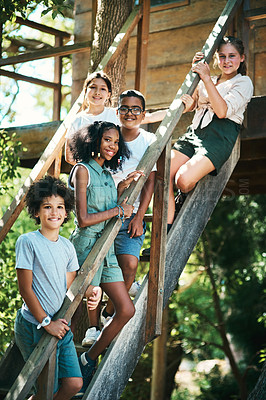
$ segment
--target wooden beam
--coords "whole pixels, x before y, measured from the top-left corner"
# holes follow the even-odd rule
[[[171,140],[169,140],[165,149],[159,158],[157,164],[157,168],[153,204],[153,215],[154,215],[152,227],[150,262],[148,288],[148,303],[147,307],[150,311],[146,314],[146,324],[145,339],[147,343],[154,339],[156,337],[161,334],[161,330],[163,307],[164,278],[165,272],[164,268],[165,262],[165,253],[167,230],[167,219],[168,209],[169,187],[170,167],[171,153]]]
[[[39,377],[38,378],[38,391],[34,398],[36,400],[50,400],[53,398],[54,390],[55,373],[56,359],[56,354],[57,348],[55,347],[46,364]]]
[[[146,95],[147,74],[148,52],[149,29],[150,9],[150,0],[142,0],[143,11],[143,15],[138,23],[137,38],[136,60],[135,83],[135,89],[140,91],[145,97]]]
[[[62,148],[61,150],[56,157],[50,167],[47,172],[52,176],[59,178],[61,172],[61,168],[62,152]]]
[[[62,85],[61,86],[62,66],[62,56],[60,56],[54,58],[54,81],[57,85],[53,93],[53,120],[60,120],[61,105],[62,97],[61,89]],[[62,47],[63,43],[63,38],[61,37],[56,36],[55,39],[55,47]]]
[[[24,153],[19,153],[20,160],[37,159],[36,163],[50,141],[53,137],[57,129],[60,127],[61,121],[53,121],[46,123],[38,124],[21,126],[17,127],[4,128],[0,128],[5,130],[9,135],[11,137],[13,133],[16,133],[16,139],[22,142],[22,146],[28,150]],[[32,168],[35,167],[33,163]]]
[[[87,41],[79,43],[72,45],[60,46],[60,47],[31,52],[22,54],[21,55],[0,59],[0,66],[11,65],[19,63],[22,63],[30,61],[34,61],[38,59],[60,56],[64,56],[75,53],[88,51],[91,47],[91,41]]]
[[[152,369],[151,390],[150,400],[160,400],[164,399],[165,395],[166,369],[167,370],[166,366],[167,360],[167,349],[168,327],[168,307],[165,307],[163,313],[162,330],[162,334],[154,340],[153,345]]]
[[[47,26],[42,24],[37,23],[33,21],[27,20],[29,19],[24,19],[20,17],[17,17],[15,22],[21,25],[25,25],[26,26],[40,31],[45,32],[52,35],[63,37],[69,39],[71,38],[71,34],[67,32],[63,31],[53,28]]]
[[[156,12],[166,10],[173,8],[185,6],[185,5],[189,5],[190,1],[191,0],[182,0],[184,1],[179,0],[178,2],[164,4],[160,5],[152,6],[151,8],[151,12]]]
[[[46,87],[53,89],[56,89],[58,86],[58,84],[54,82],[51,82],[43,80],[36,78],[30,77],[20,74],[11,71],[3,70],[5,69],[0,69],[0,75],[5,76],[11,78],[15,80],[20,80],[38,85]]]
[[[263,7],[259,8],[247,10],[244,13],[244,18],[249,21],[259,20],[264,19],[266,18],[266,7]]]

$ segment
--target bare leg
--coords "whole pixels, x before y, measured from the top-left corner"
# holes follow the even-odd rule
[[[52,399],[57,400],[69,400],[77,393],[78,393],[82,386],[83,382],[82,378],[76,377],[71,377],[67,378],[62,378],[62,385]]]
[[[180,167],[175,177],[175,184],[182,192],[186,193],[191,191],[195,186],[198,181],[211,172],[216,169],[208,157],[199,154],[195,155],[184,164]]]
[[[128,292],[131,286],[134,281],[138,265],[138,258],[132,255],[128,254],[119,254],[121,255],[117,255],[118,262],[123,274],[125,285]],[[114,313],[114,308],[112,303],[109,298],[106,308],[107,313],[111,315]]]
[[[88,314],[90,325],[91,326],[99,326],[99,321],[100,307],[100,303],[95,310],[89,310],[87,307]]]
[[[129,296],[124,282],[114,282],[110,283],[101,283],[102,288],[106,293],[109,297],[114,305],[115,309],[115,314],[113,318],[110,323],[105,326],[100,336],[87,353],[90,358],[94,360],[98,357],[111,342],[114,338],[120,331],[123,327],[133,316],[135,312],[134,306]]]

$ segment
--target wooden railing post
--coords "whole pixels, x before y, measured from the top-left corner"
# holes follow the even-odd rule
[[[36,400],[50,400],[53,398],[54,388],[55,373],[56,359],[56,350],[57,348],[55,347],[44,368],[39,377],[37,381],[38,383],[38,392],[36,395]]]
[[[59,178],[61,170],[62,152],[62,150],[61,150],[56,157],[48,170],[48,174],[54,176],[55,178]]]
[[[161,334],[162,315],[163,309],[164,283],[164,275],[165,255],[167,231],[167,221],[169,189],[170,162],[171,148],[171,140],[170,138],[166,146],[158,160],[154,194],[153,217],[151,241],[150,267],[149,271],[147,312],[146,319],[146,342],[151,341],[155,337]]]
[[[61,104],[62,97],[61,88],[62,66],[62,56],[59,56],[54,58],[54,81],[57,85],[55,89],[53,91],[53,120],[60,120]],[[60,36],[56,36],[55,39],[55,47],[58,47],[63,46],[63,38]]]
[[[137,37],[136,63],[135,80],[135,89],[141,91],[144,96],[146,96],[147,69],[148,55],[148,49],[149,29],[150,7],[150,0],[142,0],[143,13],[141,18],[138,24]]]

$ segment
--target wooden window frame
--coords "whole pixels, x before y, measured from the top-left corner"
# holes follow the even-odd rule
[[[170,2],[166,4],[151,6],[150,12],[154,12],[161,11],[173,8],[175,8],[188,5],[190,4],[190,0],[180,0],[182,1],[178,1],[171,3]]]

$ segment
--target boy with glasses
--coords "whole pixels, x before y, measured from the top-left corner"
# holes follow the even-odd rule
[[[122,269],[125,283],[128,291],[134,281],[137,269],[140,251],[143,243],[146,229],[144,220],[144,216],[149,204],[154,190],[154,186],[156,166],[154,166],[140,194],[134,204],[134,210],[132,216],[125,220],[115,240],[115,251],[119,265]],[[141,93],[135,90],[127,90],[120,95],[118,103],[118,113],[121,125],[121,131],[124,139],[131,153],[129,159],[126,159],[122,166],[122,171],[119,170],[112,175],[116,185],[122,180],[131,172],[135,171],[148,146],[155,140],[155,135],[139,127],[145,118],[145,98]],[[104,325],[110,319],[114,312],[112,304],[109,300],[107,306],[102,310],[101,320]]]

